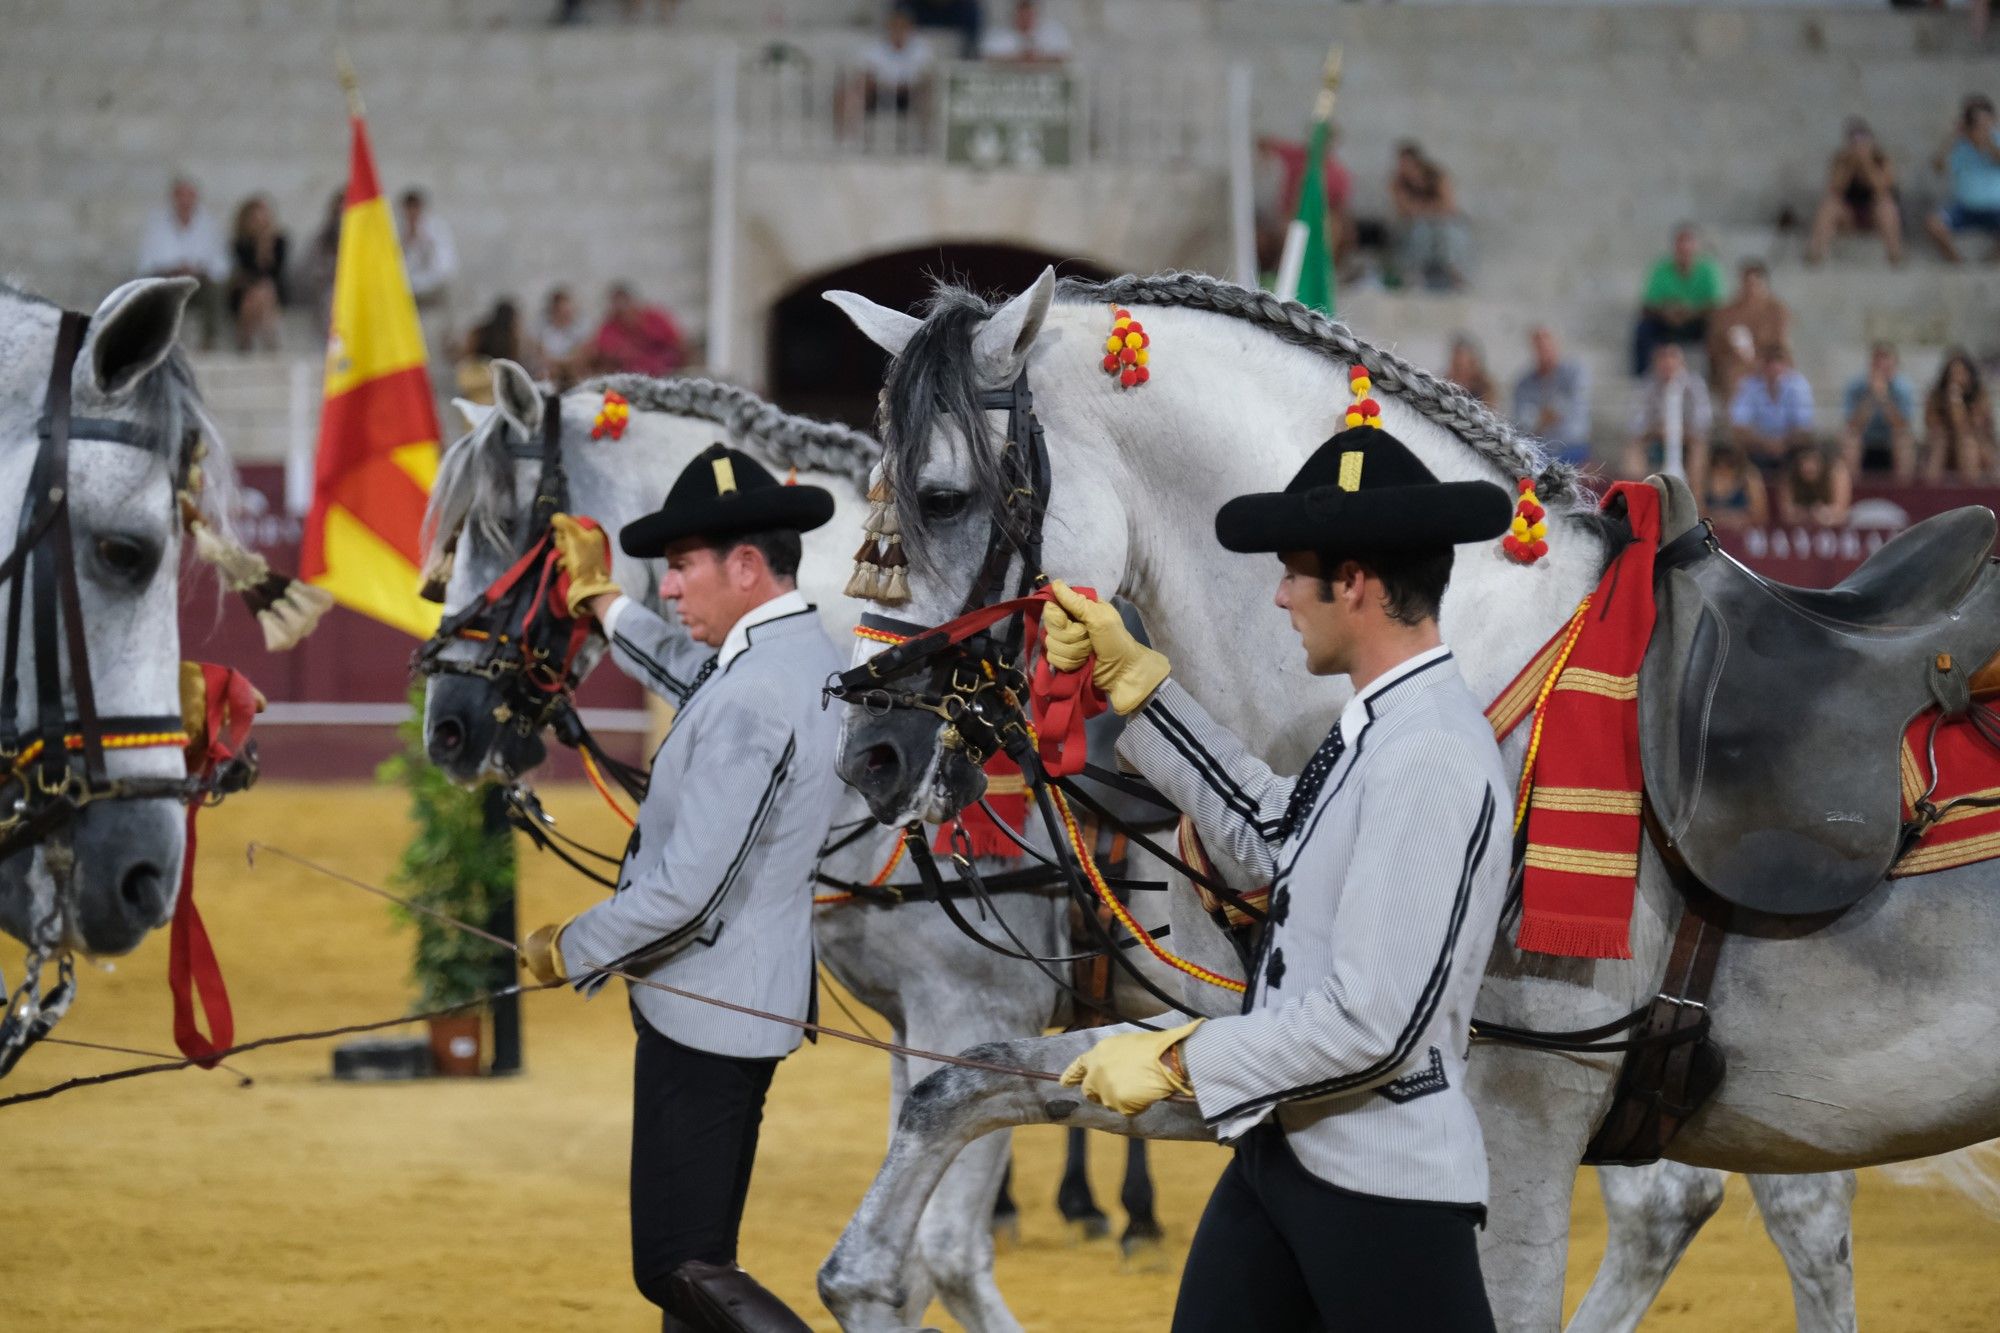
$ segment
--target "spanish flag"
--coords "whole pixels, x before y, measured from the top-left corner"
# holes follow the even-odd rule
[[[313,499],[301,553],[302,577],[332,594],[339,603],[421,638],[435,632],[441,608],[420,598],[419,529],[437,465],[439,433],[427,371],[425,346],[388,202],[380,191],[364,122],[358,111],[351,116],[351,159],[336,266]]]

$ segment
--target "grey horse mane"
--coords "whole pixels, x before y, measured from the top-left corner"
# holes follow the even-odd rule
[[[746,389],[700,377],[656,378],[633,374],[615,374],[586,379],[567,392],[579,395],[618,391],[634,410],[660,412],[708,421],[723,428],[733,442],[779,466],[842,476],[864,493],[882,450],[876,439],[848,427],[790,414]],[[493,545],[506,543],[506,522],[515,509],[513,459],[504,415],[497,410],[445,452],[424,521],[422,539],[427,565],[433,567],[454,536],[469,522]]]
[[[1199,273],[1169,272],[1150,276],[1126,276],[1100,282],[1068,277],[1058,283],[1057,298],[1070,303],[1105,303],[1196,309],[1239,319],[1342,364],[1362,364],[1379,390],[1393,395],[1450,432],[1510,478],[1535,477],[1542,501],[1587,501],[1572,466],[1551,459],[1541,445],[1455,385],[1355,335],[1344,323],[1300,304]],[[987,437],[970,350],[973,334],[995,306],[964,288],[942,284],[933,292],[923,323],[890,368],[880,421],[890,478],[918,475],[937,427],[948,424],[970,441]],[[974,488],[987,513],[1004,514],[1004,485],[993,449],[971,450]],[[924,560],[930,535],[916,496],[898,490],[895,499],[906,546],[913,559]]]

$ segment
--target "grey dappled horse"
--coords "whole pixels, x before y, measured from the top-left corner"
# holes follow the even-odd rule
[[[689,459],[719,438],[834,494],[837,508],[832,522],[805,536],[799,586],[840,640],[851,636],[858,606],[842,594],[866,508],[862,498],[880,448],[858,432],[789,415],[743,390],[698,379],[656,380],[622,376],[573,388],[563,395],[561,444],[572,512],[592,515],[610,531],[654,508]],[[891,1022],[893,1040],[919,1049],[953,1051],[974,1043],[1041,1033],[1057,1013],[1060,993],[1035,967],[998,956],[967,939],[934,904],[914,903],[893,908],[848,902],[815,909],[818,955],[845,989]],[[529,510],[538,479],[544,399],[520,366],[495,362],[495,409],[463,405],[476,424],[444,456],[427,526],[434,569],[455,539],[445,596],[448,612],[466,605],[516,557],[518,519]],[[971,1330],[1018,1329],[992,1281],[992,1218],[1008,1159],[1007,1136],[994,1136],[960,1155],[922,1219],[906,1287],[908,1304],[920,1316],[932,1285],[954,1317]],[[430,685],[426,715],[427,746],[432,759],[459,781],[526,775],[545,758],[543,740],[495,722],[496,692],[477,677],[439,676]],[[994,904],[1025,948],[1042,955],[1064,954],[1070,947],[1065,903],[1040,894],[1006,894]],[[821,869],[835,879],[868,882],[882,869],[896,839],[886,828],[828,856]],[[614,577],[629,594],[660,612],[660,561],[627,558],[613,542]],[[591,439],[591,426],[607,386],[623,392],[633,411],[622,439]],[[894,1056],[891,1062],[891,1123],[907,1089],[934,1066]],[[1120,1010],[1144,1018],[1159,1006],[1130,987],[1113,996]],[[871,819],[856,798],[835,824],[836,836]],[[970,922],[990,939],[1013,948],[998,926],[971,911]],[[912,885],[916,874],[905,857],[889,882]],[[594,667],[604,648],[594,635],[584,667]],[[1135,864],[1132,877],[1160,879],[1159,872]]]
[[[983,556],[998,497],[990,443],[999,423],[979,399],[1027,372],[1051,458],[1044,569],[1132,600],[1182,680],[1221,721],[1282,770],[1299,768],[1346,696],[1346,682],[1307,678],[1285,619],[1270,609],[1271,563],[1216,549],[1209,525],[1219,498],[1277,486],[1340,424],[1349,364],[1368,367],[1388,426],[1443,480],[1539,477],[1553,518],[1550,557],[1523,568],[1488,546],[1462,548],[1441,622],[1475,693],[1492,698],[1595,585],[1608,554],[1588,497],[1532,443],[1459,391],[1301,306],[1193,274],[1057,285],[1053,273],[998,309],[948,289],[926,322],[838,292],[832,297],[891,356],[886,464],[911,559],[911,601],[885,610],[914,623],[939,624],[956,614]],[[2000,1056],[1985,1039],[2000,1011],[1993,980],[2000,943],[2000,871],[1980,864],[1901,881],[1829,922],[1728,941],[1709,1002],[1730,1076],[1671,1148],[1678,1161],[1727,1170],[1812,1173],[1949,1151],[2000,1133]],[[1492,1166],[1491,1218],[1481,1244],[1494,1309],[1503,1327],[1545,1329],[1559,1323],[1571,1188],[1578,1159],[1610,1100],[1618,1059],[1482,1046],[1470,1067]],[[1056,1122],[1159,1137],[1210,1137],[1187,1106],[1168,1102],[1127,1120],[1042,1083],[953,1068],[913,1089],[881,1174],[820,1274],[822,1293],[848,1328],[896,1327],[896,1276],[914,1212],[957,1145],[1007,1125]],[[1479,1012],[1499,1023],[1556,1032],[1589,1027],[1632,1011],[1655,993],[1682,902],[1648,843],[1631,924],[1632,960],[1574,960],[1521,954],[1507,938],[1495,941]],[[947,815],[977,791],[978,778],[939,746],[937,726],[914,713],[849,714],[842,769],[884,820]],[[1114,304],[1142,306],[1151,357],[1151,383],[1125,392],[1099,366]],[[1096,1037],[1088,1034],[988,1045],[981,1057],[1055,1073]],[[1661,1192],[1689,1179],[1669,1167],[1636,1179],[1656,1189],[1641,1200],[1607,1190],[1607,1204],[1692,1216],[1686,1202]],[[1822,1209],[1843,1204],[1852,1183],[1831,1175],[1817,1185]],[[1526,737],[1517,731],[1506,752],[1517,769]]]

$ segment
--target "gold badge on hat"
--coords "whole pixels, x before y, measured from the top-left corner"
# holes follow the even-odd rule
[[[1345,492],[1356,492],[1360,488],[1364,456],[1362,450],[1342,451],[1339,461],[1338,488]]]
[[[734,493],[738,490],[732,462],[727,456],[712,459],[712,465],[718,497]]]

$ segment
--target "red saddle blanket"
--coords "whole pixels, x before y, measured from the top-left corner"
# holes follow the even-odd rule
[[[1893,865],[1889,873],[1894,878],[1943,870],[2000,856],[2000,748],[1982,735],[1970,716],[1948,719],[1937,726],[1934,749],[1930,738],[1936,711],[1921,714],[1904,733],[1900,766],[1904,819],[1914,819],[1919,800],[1940,808],[1961,797],[1995,804],[1966,805],[1946,810]]]

